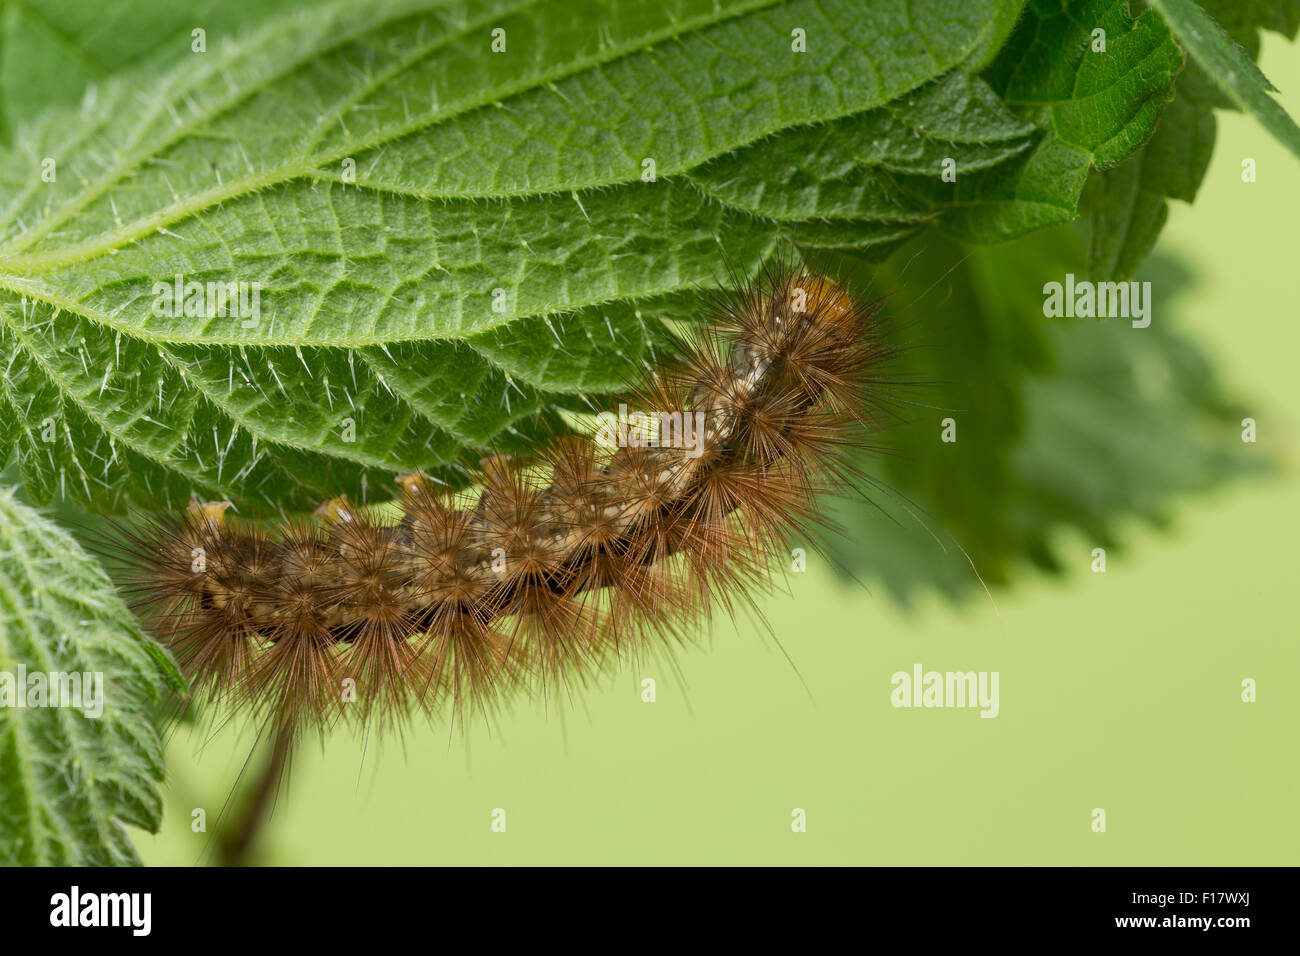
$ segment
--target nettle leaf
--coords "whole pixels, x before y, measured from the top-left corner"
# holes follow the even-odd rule
[[[1236,106],[1253,114],[1272,135],[1300,159],[1300,128],[1269,94],[1276,89],[1258,68],[1251,57],[1206,11],[1190,0],[1150,0],[1189,55],[1212,81]],[[1294,33],[1295,14],[1273,3],[1260,8],[1269,24],[1283,19]]]
[[[1088,271],[1097,278],[1128,278],[1152,248],[1168,216],[1167,198],[1192,203],[1208,168],[1216,136],[1215,108],[1237,108],[1193,57],[1178,77],[1173,101],[1168,105],[1151,139],[1131,158],[1114,169],[1094,172],[1089,187],[1087,204],[1091,225]],[[1249,57],[1258,57],[1261,29],[1272,29],[1293,40],[1300,29],[1300,2],[1293,0],[1248,3],[1237,0],[1204,0],[1203,7]]]
[[[1165,307],[1166,320],[1138,330],[1125,320],[1045,320],[1043,314],[1042,277],[1080,271],[1085,251],[1073,228],[1062,226],[1001,246],[965,249],[930,233],[914,240],[926,246],[922,256],[909,244],[883,267],[864,268],[850,256],[826,264],[848,276],[869,274],[891,297],[904,347],[900,376],[914,384],[898,387],[899,425],[882,435],[889,454],[864,459],[863,467],[884,484],[863,489],[870,501],[843,500],[834,511],[845,532],[824,542],[838,561],[864,578],[878,580],[902,603],[935,588],[953,597],[979,592],[980,579],[990,585],[1008,584],[1026,561],[1050,573],[1086,568],[1091,547],[1121,550],[1125,525],[1133,516],[1164,525],[1177,498],[1267,470],[1272,466],[1239,440],[1243,411],[1224,393],[1209,357],[1176,328],[1177,299],[1195,292],[1195,276],[1158,256],[1143,274]],[[944,418],[956,421],[956,442],[940,441]]]
[[[895,173],[941,177],[944,160],[951,160],[962,170],[988,169],[1025,150],[1036,127],[1015,117],[983,81],[956,71],[902,99],[862,115],[852,116],[809,130],[796,129],[719,158],[689,176],[696,187],[729,206],[784,223],[818,219],[920,223],[936,215],[929,206],[911,197],[895,183]]]
[[[773,137],[820,135],[846,116],[878,124],[888,143],[869,159],[885,170],[929,167],[941,141],[952,141],[975,164],[993,164],[1024,147],[1025,129],[977,81],[948,80],[975,112],[971,124],[922,93],[917,107],[934,128],[916,144],[900,136],[923,125],[901,114],[908,96],[975,56],[1006,23],[1016,0],[811,0],[782,4],[681,0],[609,7],[593,0],[556,9],[537,4],[347,0],[274,19],[241,37],[208,32],[209,53],[101,84],[78,111],[51,109],[23,128],[0,165],[0,336],[8,356],[0,400],[27,484],[39,498],[63,493],[108,510],[132,501],[174,508],[192,493],[233,499],[251,513],[303,509],[338,491],[364,495],[414,466],[456,482],[460,466],[490,449],[524,446],[558,426],[556,408],[583,408],[669,344],[654,308],[665,297],[721,282],[729,267],[747,273],[804,230],[828,243],[887,242],[912,221],[845,213],[837,226],[781,218],[705,190],[693,174],[720,157]],[[188,315],[164,297],[178,276],[183,283],[248,283],[241,313],[231,317],[208,297]],[[769,175],[787,171],[774,153]]]
[[[125,825],[157,831],[163,807],[155,784],[163,777],[162,748],[150,718],[152,704],[164,687],[183,692],[185,684],[169,655],[143,635],[98,564],[62,529],[16,499],[11,491],[0,491],[0,703],[0,843],[0,865],[118,865],[138,862]],[[55,702],[49,675],[77,675],[77,691],[61,702],[70,706],[30,706]]]
[[[250,21],[266,18],[291,6],[297,0],[190,0],[182,5],[172,0],[133,0],[128,4],[93,4],[80,0],[42,0],[38,3],[7,3],[0,14],[0,141],[9,141],[16,127],[28,122],[52,105],[77,103],[88,89],[145,59],[157,64],[173,62],[191,54],[198,38],[192,32],[198,28],[217,37]]]
[[[978,73],[987,67],[996,58],[1019,21],[1028,0],[1017,0],[1001,6],[996,10],[982,38],[966,61],[962,65],[962,69],[969,73]]]
[[[1033,148],[1008,162],[946,183],[935,177],[908,177],[900,184],[926,202],[946,210],[942,223],[946,231],[968,241],[986,243],[1003,241],[1037,229],[1074,219],[1091,168],[1115,166],[1134,153],[1153,132],[1182,64],[1182,54],[1160,17],[1150,10],[1133,20],[1126,0],[1085,0],[1064,4],[1056,0],[1031,0],[1017,27],[984,77],[1001,98],[1044,132]]]

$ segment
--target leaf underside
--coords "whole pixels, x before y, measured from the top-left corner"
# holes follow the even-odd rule
[[[615,17],[601,4],[490,3],[337,0],[298,12],[295,3],[200,2],[183,23],[163,0],[144,0],[137,30],[77,11],[76,0],[49,0],[46,23],[27,4],[5,8],[0,127],[12,140],[0,169],[0,338],[8,355],[0,391],[0,455],[13,451],[28,496],[115,511],[130,505],[174,510],[192,495],[233,500],[246,516],[303,511],[342,491],[362,500],[391,498],[393,474],[420,467],[455,485],[468,465],[491,450],[524,450],[565,425],[561,411],[592,411],[674,348],[661,320],[698,318],[700,290],[743,276],[776,254],[882,262],[925,228],[975,245],[999,243],[1088,214],[1092,237],[1084,273],[1130,276],[1151,248],[1171,198],[1193,199],[1214,142],[1213,109],[1233,105],[1182,52],[1159,11],[1122,0],[966,0],[621,4]],[[157,313],[155,289],[180,277],[201,282],[257,282],[261,318]],[[1295,0],[1210,1],[1210,11],[1252,56],[1262,28],[1294,36],[1300,10]],[[1018,436],[996,414],[987,422],[992,459],[1014,476]],[[67,83],[21,84],[22,64],[55,64]],[[944,374],[956,382],[985,374],[963,355]],[[927,477],[894,475],[903,493],[923,492]],[[207,53],[191,52],[193,25],[206,28]],[[40,179],[44,159],[57,161],[56,182]],[[903,437],[910,458],[929,436]]]
[[[192,495],[231,499],[249,515],[308,509],[332,494],[390,498],[392,474],[419,467],[452,484],[485,452],[524,448],[563,425],[556,410],[591,410],[673,347],[660,319],[692,295],[790,250],[843,249],[883,256],[929,221],[974,241],[995,241],[1073,217],[1091,164],[1117,161],[1149,135],[1182,57],[1154,13],[1131,22],[1122,2],[1098,2],[1025,40],[1016,0],[652,4],[621,6],[613,19],[601,3],[568,4],[561,18],[543,4],[346,1],[274,16],[237,35],[218,16],[207,29],[207,53],[190,53],[187,30],[138,41],[134,56],[166,46],[171,66],[105,76],[77,103],[24,119],[0,168],[0,338],[9,357],[0,389],[0,451],[12,447],[35,500],[67,497],[109,512],[130,505],[175,509]],[[180,282],[257,284],[258,315],[193,314],[158,297]],[[1094,19],[1113,31],[1106,58],[1058,57]],[[44,159],[55,160],[55,182],[41,179]],[[959,172],[955,185],[941,177],[947,161]],[[1012,33],[996,59],[987,47]]]

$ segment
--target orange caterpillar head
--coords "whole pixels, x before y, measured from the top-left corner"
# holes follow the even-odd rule
[[[851,297],[826,275],[804,273],[792,279],[794,290],[803,290],[806,294],[806,303],[807,311],[814,321],[844,325],[854,324],[858,315],[858,308]]]

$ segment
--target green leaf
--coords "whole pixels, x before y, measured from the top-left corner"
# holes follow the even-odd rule
[[[205,41],[215,46],[251,20],[266,18],[291,6],[297,0],[188,0],[184,5],[171,0],[133,0],[129,3],[92,4],[79,0],[10,0],[0,13],[0,142],[10,140],[15,127],[28,122],[50,106],[78,102],[89,88],[145,59],[156,64],[173,62],[192,54],[192,30],[199,27],[206,31]]]
[[[936,207],[947,208],[942,220],[945,230],[965,240],[980,243],[998,242],[1075,218],[1090,169],[1117,165],[1135,152],[1150,135],[1171,93],[1174,78],[1182,64],[1182,53],[1159,17],[1150,11],[1132,20],[1125,0],[1094,0],[1065,4],[1050,0],[1031,0],[1020,23],[984,77],[1005,102],[1044,131],[1035,148],[989,170],[958,176],[954,184],[933,177],[906,177],[900,182],[906,190]],[[1105,51],[1094,49],[1096,29],[1105,31]]]
[[[1216,135],[1215,108],[1236,108],[1232,102],[1222,95],[1198,63],[1189,61],[1177,80],[1174,99],[1167,107],[1152,137],[1134,157],[1114,169],[1094,172],[1089,185],[1088,206],[1091,224],[1088,272],[1097,279],[1129,278],[1150,251],[1167,217],[1167,198],[1192,202],[1209,165]],[[1239,0],[1208,0],[1207,9],[1250,57],[1258,55],[1260,29],[1274,29],[1293,40],[1300,26],[1300,3],[1295,0],[1263,0],[1257,3],[1244,3]]]
[[[1006,585],[1025,563],[1058,573],[1068,561],[1061,549],[1081,536],[1093,546],[1121,549],[1125,522],[1135,516],[1163,525],[1179,498],[1272,467],[1239,439],[1243,412],[1218,383],[1210,358],[1177,330],[1180,297],[1195,292],[1194,277],[1170,261],[1157,258],[1145,272],[1162,307],[1160,320],[1140,330],[1121,320],[1044,320],[1042,282],[1079,269],[1085,253],[1071,228],[1059,227],[1003,246],[963,249],[929,233],[917,238],[880,268],[863,269],[849,257],[825,263],[850,280],[872,277],[881,291],[929,289],[924,295],[899,291],[890,296],[904,352],[898,378],[918,384],[897,387],[900,422],[881,437],[890,454],[863,459],[863,468],[884,483],[861,499],[841,501],[834,512],[846,532],[824,542],[840,563],[866,579],[879,581],[903,603],[935,588],[953,597],[979,590],[977,572],[988,585]],[[944,417],[956,419],[957,442],[939,441]]]
[[[1020,18],[1028,0],[1016,0],[997,9],[988,23],[983,37],[962,67],[967,72],[978,73],[988,66],[996,57],[1005,44]]]
[[[1175,99],[1169,106],[1155,135],[1139,153],[1114,169],[1094,172],[1089,184],[1088,205],[1091,235],[1087,273],[1099,279],[1126,279],[1134,274],[1153,246],[1168,217],[1166,197],[1197,186],[1207,167],[1215,136],[1213,113],[1201,110],[1184,99]]]
[[[1300,158],[1300,129],[1281,106],[1268,94],[1275,89],[1247,53],[1215,20],[1191,0],[1151,0],[1189,55],[1215,84],[1237,106],[1253,114],[1270,133],[1296,156]],[[1282,12],[1279,5],[1267,5],[1264,9],[1280,19]]]
[[[882,108],[817,127],[796,129],[727,155],[690,174],[691,181],[711,197],[752,214],[783,222],[823,219],[917,223],[934,217],[930,207],[911,198],[895,184],[894,174],[941,176],[943,160],[952,159],[962,171],[993,167],[1027,148],[1036,127],[1013,116],[985,83],[958,71]]]
[[[272,20],[159,73],[145,68],[99,85],[80,110],[50,109],[29,125],[0,165],[0,340],[9,354],[0,400],[19,426],[10,430],[28,487],[41,500],[64,494],[109,510],[130,501],[175,508],[192,493],[229,498],[254,513],[304,509],[332,493],[374,494],[396,472],[420,466],[455,483],[464,465],[491,448],[523,447],[558,426],[555,408],[585,408],[668,343],[652,307],[661,297],[721,282],[729,266],[746,273],[804,230],[833,245],[850,238],[799,219],[789,223],[707,196],[688,174],[758,140],[878,110],[964,63],[1013,0],[800,0],[785,4],[686,0],[609,8],[593,0],[556,9],[537,4],[343,0]],[[257,283],[260,319],[156,310],[157,287],[187,281]],[[973,164],[998,162],[1024,128],[1013,120],[984,139],[951,109],[939,134],[967,147]],[[925,149],[897,140],[881,160],[905,169],[932,162]],[[849,214],[860,243],[892,241],[901,232]],[[987,116],[1005,112],[995,99],[971,85]],[[58,163],[54,183],[39,176],[46,157]],[[803,30],[808,52],[792,52],[793,31]],[[493,53],[493,30],[504,30],[505,52]]]
[[[184,683],[169,655],[142,634],[100,567],[65,532],[5,491],[0,491],[0,701],[5,700],[4,684],[28,703],[33,674],[100,674],[102,713],[93,717],[95,695],[75,700],[86,707],[0,706],[0,863],[7,865],[116,865],[139,862],[124,827],[128,824],[156,832],[163,808],[155,785],[163,776],[161,745],[150,719],[150,704],[164,687],[183,692]],[[15,687],[22,667],[28,679]]]

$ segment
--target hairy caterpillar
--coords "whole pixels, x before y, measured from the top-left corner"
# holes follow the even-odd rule
[[[484,707],[515,689],[585,678],[608,661],[639,652],[649,641],[673,640],[716,608],[729,613],[735,600],[765,578],[772,554],[793,531],[821,521],[816,498],[854,480],[849,455],[882,419],[881,391],[894,350],[884,339],[879,308],[860,303],[825,276],[776,265],[737,290],[717,293],[708,305],[709,330],[695,335],[680,358],[635,390],[635,407],[659,416],[670,435],[630,435],[610,452],[588,438],[563,435],[525,462],[492,456],[481,464],[476,503],[438,489],[418,471],[399,478],[404,514],[396,524],[382,524],[338,497],[320,506],[313,521],[288,521],[273,530],[226,521],[226,503],[194,503],[179,520],[154,519],[132,531],[128,547],[136,605],[191,678],[195,693],[232,698],[284,732],[327,727],[339,719],[398,721],[416,709]]]

